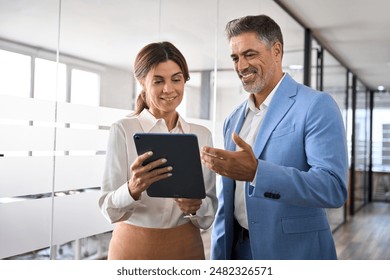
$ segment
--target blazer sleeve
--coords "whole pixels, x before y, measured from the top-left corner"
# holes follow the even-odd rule
[[[302,121],[301,134],[297,133],[287,136],[282,144],[274,148],[268,155],[277,154],[279,149],[284,149],[284,158],[280,157],[278,160],[258,159],[257,177],[254,186],[249,186],[249,195],[261,198],[268,199],[305,207],[332,208],[339,208],[345,203],[347,196],[347,185],[348,163],[345,130],[340,111],[336,103],[330,95],[322,93],[316,95],[307,110]],[[298,105],[296,110],[290,110],[289,114],[294,114],[298,110],[304,109]],[[298,137],[295,141],[291,141],[291,137]],[[284,118],[292,118],[287,114]],[[294,145],[289,146],[289,142],[293,142]]]

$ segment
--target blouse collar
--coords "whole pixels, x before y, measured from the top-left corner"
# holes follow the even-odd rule
[[[168,127],[167,127],[165,122],[163,118],[158,119],[153,116],[147,109],[144,109],[138,116],[143,131],[148,133],[151,132],[164,132],[169,133]],[[177,130],[177,128],[181,129],[184,133],[190,133],[190,126],[178,113],[178,120],[176,126],[173,130],[173,131]]]

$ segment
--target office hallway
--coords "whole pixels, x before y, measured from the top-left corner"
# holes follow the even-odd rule
[[[359,211],[335,232],[334,236],[339,260],[390,260],[390,203],[377,203],[379,202],[369,204]],[[206,258],[209,258],[210,234],[210,230],[202,232],[202,236],[204,241]]]
[[[377,202],[369,204],[356,213],[348,222],[340,227],[334,234],[334,235],[338,256],[340,260],[390,260],[390,204]]]

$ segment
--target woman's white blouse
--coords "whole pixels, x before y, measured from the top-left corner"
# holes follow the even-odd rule
[[[203,199],[201,206],[194,216],[187,218],[180,210],[173,198],[159,198],[149,197],[145,191],[136,202],[129,193],[127,182],[132,176],[130,169],[131,165],[138,155],[137,154],[133,138],[134,133],[138,132],[157,133],[191,133],[197,135],[200,148],[203,146],[213,146],[211,132],[205,127],[199,125],[188,123],[179,116],[177,125],[173,130],[169,132],[164,120],[155,118],[149,111],[145,109],[137,116],[133,116],[122,119],[114,123],[111,127],[107,149],[105,170],[104,172],[99,203],[100,208],[104,216],[112,223],[121,221],[138,226],[153,228],[171,228],[186,223],[190,219],[193,224],[202,229],[207,229],[212,225],[217,207],[217,202],[215,186],[215,174],[202,164],[202,168],[206,191],[206,198]]]

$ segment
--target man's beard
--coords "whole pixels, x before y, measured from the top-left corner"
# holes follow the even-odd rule
[[[265,80],[262,78],[259,79],[254,82],[255,83],[245,84],[244,82],[242,83],[245,91],[249,92],[247,93],[252,93],[254,94],[260,92],[264,89],[265,84]]]
[[[258,75],[258,71],[256,71],[256,73],[258,76],[255,80],[254,82],[246,84],[242,81],[243,86],[245,91],[246,91],[249,93],[254,93],[252,94],[260,93],[265,87],[268,81],[270,81],[274,71],[273,72],[273,68],[269,68],[262,76]]]

